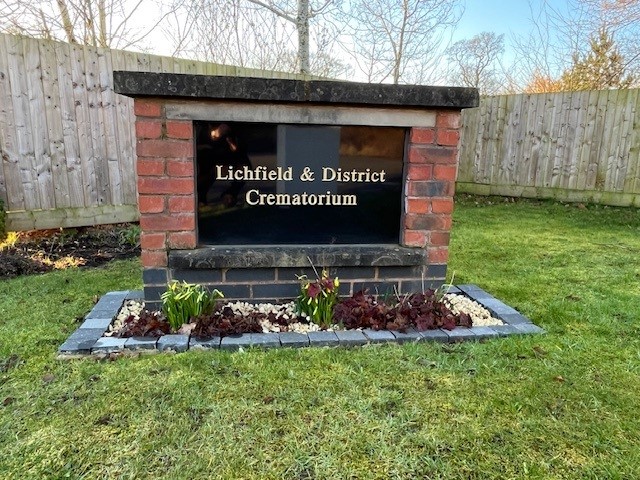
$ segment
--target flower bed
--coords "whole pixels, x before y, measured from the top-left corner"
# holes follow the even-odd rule
[[[286,332],[305,333],[324,330],[330,331],[371,328],[375,330],[392,330],[405,333],[410,327],[421,331],[440,328],[451,330],[458,326],[466,327],[504,325],[502,321],[492,316],[490,311],[464,295],[449,293],[442,296],[442,301],[437,299],[434,291],[428,291],[424,294],[416,294],[392,305],[376,301],[374,297],[361,292],[349,298],[338,301],[335,307],[334,319],[342,320],[323,327],[312,321],[311,316],[299,314],[295,301],[282,304],[252,304],[245,302],[226,302],[218,304],[212,314],[182,325],[174,333],[161,311],[149,311],[142,300],[130,300],[125,303],[104,336],[125,338],[143,336],[157,337],[172,333],[192,335],[201,338],[247,333],[273,333]]]
[[[187,330],[155,336],[142,336],[118,337],[112,334],[122,320],[116,320],[119,314],[129,316],[135,313],[129,310],[133,307],[142,312],[141,291],[111,292],[103,296],[88,315],[83,323],[63,344],[59,349],[60,358],[74,358],[91,354],[101,355],[145,351],[149,352],[166,350],[179,352],[194,348],[215,348],[235,350],[248,347],[274,348],[278,347],[331,346],[353,346],[379,343],[430,342],[455,342],[467,340],[481,340],[512,335],[544,333],[544,331],[514,309],[474,285],[460,285],[450,289],[445,299],[453,312],[461,308],[460,303],[468,306],[466,312],[472,316],[472,327],[459,326],[452,329],[438,328],[420,331],[410,325],[404,330],[375,330],[371,328],[344,330],[334,325],[324,330],[306,319],[288,322],[285,330],[279,321],[266,323],[263,317],[268,318],[281,312],[280,316],[293,312],[293,304],[273,306],[238,303],[220,304],[240,315],[250,314],[263,320],[258,331],[252,333],[232,334],[202,338]],[[503,323],[498,324],[485,315],[484,310],[490,311],[490,317]],[[310,329],[304,333],[297,328]],[[296,323],[307,326],[298,327]]]

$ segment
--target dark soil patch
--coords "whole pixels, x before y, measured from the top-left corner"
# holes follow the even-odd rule
[[[58,269],[73,267],[93,267],[102,265],[112,260],[132,258],[140,255],[139,236],[139,227],[135,224],[120,224],[103,226],[24,232],[20,232],[15,242],[9,241],[0,247],[0,279],[12,278],[18,276],[36,274]]]

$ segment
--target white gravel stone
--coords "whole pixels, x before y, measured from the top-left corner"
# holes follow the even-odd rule
[[[479,304],[464,295],[452,294],[446,294],[443,298],[444,302],[451,311],[456,314],[463,313],[468,313],[471,317],[473,327],[474,326],[480,326],[503,325],[502,321],[492,316],[490,312]]]
[[[120,331],[124,325],[124,321],[132,315],[137,319],[144,308],[144,302],[140,300],[128,300],[123,305],[119,311],[113,323],[109,327],[108,331],[103,336],[112,336]]]

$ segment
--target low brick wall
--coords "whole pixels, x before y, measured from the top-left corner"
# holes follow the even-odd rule
[[[409,293],[442,283],[446,275],[460,134],[460,109],[477,105],[477,92],[473,89],[351,84],[336,82],[308,82],[255,79],[219,79],[215,77],[114,72],[116,91],[135,97],[138,187],[145,294],[147,301],[154,303],[171,279],[195,282],[221,289],[228,298],[256,300],[281,299],[295,297],[298,285],[296,274],[314,275],[307,262],[292,263],[281,260],[301,250],[296,246],[282,247],[289,255],[273,257],[273,264],[257,266],[253,263],[216,263],[216,251],[198,245],[195,181],[194,121],[218,119],[246,121],[253,118],[276,123],[326,123],[328,118],[337,125],[395,125],[407,128],[407,141],[404,154],[404,181],[401,217],[398,221],[400,243],[396,248],[415,252],[410,264],[386,256],[388,245],[371,246],[366,260],[356,258],[357,246],[330,246],[344,251],[344,255],[336,255],[331,262],[313,263],[317,268],[326,267],[344,280],[343,294],[350,294],[364,287],[382,294],[389,292]],[[201,264],[184,263],[185,255],[196,252]],[[250,248],[239,255],[251,253]]]

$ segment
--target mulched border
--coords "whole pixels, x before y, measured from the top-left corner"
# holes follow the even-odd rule
[[[503,321],[504,325],[494,326],[458,327],[450,331],[442,329],[423,331],[409,330],[405,332],[364,330],[326,331],[303,333],[286,332],[276,333],[255,333],[200,339],[186,335],[171,334],[156,338],[140,337],[122,338],[102,337],[126,300],[143,298],[143,291],[123,291],[109,292],[100,299],[77,330],[68,337],[58,350],[58,357],[62,359],[117,353],[165,351],[182,352],[192,349],[214,349],[235,350],[253,347],[261,348],[342,346],[349,347],[380,343],[398,343],[428,341],[432,342],[451,343],[472,340],[479,340],[524,334],[540,334],[546,332],[516,310],[502,302],[475,285],[459,285],[449,290],[450,293],[463,294],[480,304],[491,312],[493,316]]]

